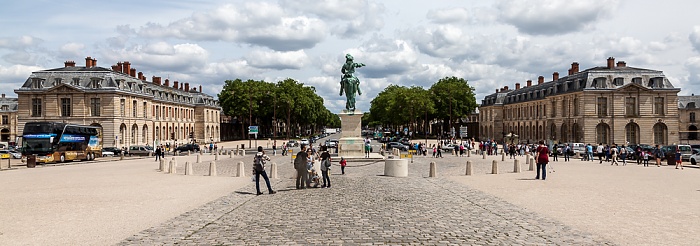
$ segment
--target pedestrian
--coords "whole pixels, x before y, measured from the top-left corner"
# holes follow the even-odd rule
[[[330,178],[329,177],[329,173],[331,165],[331,157],[327,150],[328,149],[324,147],[320,156],[321,162],[320,167],[321,165],[321,170],[323,179],[323,183],[321,187],[322,188],[326,188],[324,187],[330,188],[331,186]]]
[[[301,189],[308,188],[306,184],[307,182],[307,178],[306,178],[308,173],[307,168],[307,160],[308,156],[306,150],[305,152],[305,147],[302,146],[300,151],[298,152],[294,161],[294,167],[297,172],[296,185],[296,189]]]
[[[365,153],[365,158],[369,158],[370,156],[370,154],[371,146],[370,141],[368,137],[365,141],[365,147],[364,145]]]
[[[553,147],[552,153],[553,161],[558,161],[558,157],[557,159],[559,152],[559,146],[558,148],[555,144]]]
[[[307,149],[307,166],[306,164],[307,172],[306,171],[307,179],[306,177],[307,182],[306,184],[308,188],[313,180],[315,184],[314,188],[318,187],[319,183],[320,183],[317,176],[315,180],[311,179],[314,177],[311,174],[315,173],[314,163],[315,155],[312,151],[312,147],[311,149]]]
[[[254,159],[254,164],[253,169],[255,173],[256,181],[256,185],[257,195],[264,194],[260,190],[259,183],[261,175],[265,181],[270,195],[277,193],[271,187],[270,182],[265,170],[265,162],[271,160],[264,152],[262,146],[258,146],[258,151]]]
[[[626,166],[626,161],[628,154],[626,147],[626,146],[623,145],[620,149],[620,158],[622,159],[623,165],[624,166]]]
[[[165,151],[166,152],[162,145],[161,146],[161,159],[163,159],[165,155]]]
[[[287,146],[286,142],[283,142],[282,151],[282,156],[286,156],[287,154]]]
[[[442,146],[440,145],[437,146],[437,151],[436,158],[443,158],[442,153]]]
[[[160,147],[156,147],[155,154],[155,161],[158,161],[161,156],[161,153],[162,151]]]
[[[563,155],[564,153],[565,162],[568,162],[570,159],[570,155],[572,154],[572,150],[569,144],[566,144],[564,148]]]
[[[589,144],[591,143],[587,144],[586,149],[587,161],[594,161],[593,156],[593,149],[591,144]]]
[[[676,162],[676,166],[675,169],[678,169],[679,165],[682,171],[683,170],[682,157],[682,155],[679,148],[676,148],[675,158]]]
[[[340,163],[341,169],[342,176],[343,175],[345,175],[345,171],[344,171],[347,164],[347,160],[344,159],[344,157],[341,157]]]
[[[597,147],[596,151],[597,151],[598,156],[599,160],[599,164],[602,164],[603,160],[603,156],[605,156],[604,149],[604,147],[602,143],[600,143]]]
[[[549,161],[548,157],[549,149],[544,145],[544,141],[540,141],[539,144],[539,148],[538,146],[536,150],[537,156],[537,170],[536,179],[540,179],[540,172],[541,170],[542,180],[546,180],[546,167]]]
[[[644,167],[648,167],[649,165],[648,166],[649,162],[649,159],[651,155],[648,151],[643,151],[643,161]]]
[[[433,144],[432,149],[432,154],[433,158],[436,158],[437,153],[437,149],[435,144]]]
[[[274,139],[272,148],[273,150],[273,156],[276,156],[276,151],[277,147],[276,140],[275,141]]]
[[[612,162],[611,161],[611,165],[619,165],[617,158],[618,154],[617,149],[615,145],[614,145],[610,147],[609,150]]]
[[[659,145],[657,144],[655,149],[654,149],[652,153],[653,153],[654,159],[655,157],[657,167],[660,167],[661,161],[662,152]]]

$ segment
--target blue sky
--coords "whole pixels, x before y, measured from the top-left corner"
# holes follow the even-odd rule
[[[584,1],[538,0],[451,1],[447,0],[422,1],[310,0],[246,1],[183,0],[175,1],[40,1],[7,1],[0,9],[0,91],[11,96],[33,71],[64,66],[63,61],[72,60],[84,66],[84,58],[90,56],[98,59],[98,66],[108,67],[120,61],[130,61],[133,67],[148,77],[159,76],[204,87],[204,92],[217,95],[226,79],[260,79],[273,82],[289,77],[315,87],[329,109],[338,113],[344,106],[344,97],[338,97],[340,69],[345,54],[349,53],[367,66],[357,70],[364,94],[358,98],[358,109],[368,110],[371,99],[389,84],[428,86],[445,76],[465,77],[476,90],[477,100],[501,87],[536,79],[540,74],[550,81],[553,71],[564,75],[573,61],[579,62],[582,69],[605,65],[607,57],[612,56],[630,66],[664,71],[673,85],[682,88],[681,95],[700,94],[700,20],[694,12],[700,8],[700,1],[668,1],[592,0]]]

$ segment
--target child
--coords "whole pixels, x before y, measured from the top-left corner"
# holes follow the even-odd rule
[[[649,163],[649,159],[650,155],[651,155],[649,151],[644,151],[642,152],[643,156],[643,159],[644,167],[648,167]]]
[[[346,174],[345,173],[344,171],[346,164],[347,166],[347,162],[342,156],[340,162],[342,175]]]
[[[683,170],[682,157],[682,155],[679,148],[676,149],[675,157],[676,163],[676,167],[675,167],[677,170],[680,165],[681,169],[682,170]]]

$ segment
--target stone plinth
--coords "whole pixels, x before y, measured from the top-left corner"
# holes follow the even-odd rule
[[[385,167],[384,174],[385,176],[396,177],[407,177],[408,175],[408,160],[406,159],[386,159],[385,162]]]
[[[347,158],[356,157],[364,157],[364,141],[361,135],[361,119],[364,114],[360,111],[348,111],[344,110],[342,113],[338,114],[341,119],[341,137],[338,141],[338,156]]]

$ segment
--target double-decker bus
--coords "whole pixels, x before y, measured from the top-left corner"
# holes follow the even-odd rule
[[[29,122],[25,124],[23,131],[22,152],[22,160],[26,160],[27,156],[36,155],[36,162],[46,163],[53,162],[62,162],[70,160],[93,160],[102,155],[102,127],[77,125],[55,122]]]

